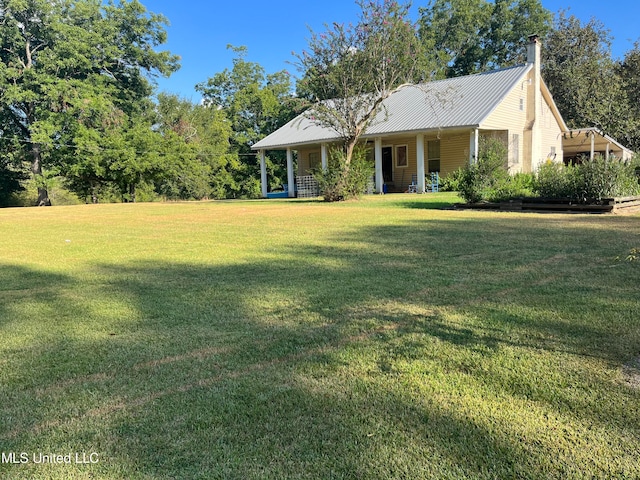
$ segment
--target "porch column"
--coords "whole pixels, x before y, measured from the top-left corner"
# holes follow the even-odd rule
[[[595,152],[595,135],[592,131],[591,134],[591,141],[590,156],[590,160],[593,161],[594,160]]]
[[[479,133],[478,129],[473,129],[470,136],[469,161],[470,164],[476,163],[478,158],[479,142]]]
[[[327,170],[328,163],[327,144],[323,143],[321,146],[321,165],[323,170]]]
[[[293,167],[293,163],[292,152],[291,148],[287,148],[286,154],[287,162],[287,168],[288,190],[288,197],[291,198],[295,197],[295,180]]]
[[[610,157],[610,141],[607,145],[605,155],[605,159],[608,161]]]
[[[383,193],[383,182],[384,184],[382,165],[382,138],[375,138],[375,148],[374,152],[375,166],[375,192],[381,194]]]
[[[261,179],[262,197],[266,199],[268,191],[267,180],[267,174],[266,165],[265,150],[259,150],[260,156]]]
[[[424,139],[424,135],[419,133],[416,137],[417,155],[417,193],[425,193],[425,162]]]

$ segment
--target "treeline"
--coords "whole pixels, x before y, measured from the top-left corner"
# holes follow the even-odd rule
[[[153,77],[169,75],[179,67],[177,56],[157,49],[166,41],[165,18],[147,11],[137,0],[104,3],[98,0],[0,0],[0,205],[20,205],[70,201],[98,202],[167,199],[246,198],[260,196],[259,166],[250,146],[282,125],[324,94],[314,90],[314,71],[301,69],[297,84],[286,71],[268,74],[258,63],[246,61],[246,48],[229,46],[236,54],[232,66],[196,86],[203,98],[201,105],[154,90]],[[537,0],[432,0],[420,12],[414,27],[427,50],[430,74],[426,80],[476,73],[525,62],[527,36],[535,32],[543,38],[543,75],[569,127],[596,126],[634,150],[640,150],[640,43],[620,58],[611,57],[611,34],[596,18],[585,23],[563,11],[554,16]],[[270,184],[275,187],[286,178],[284,158],[271,151],[267,164]]]

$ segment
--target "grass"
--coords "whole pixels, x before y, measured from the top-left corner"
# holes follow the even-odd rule
[[[6,454],[0,470],[1,478],[97,478],[120,479],[183,478],[438,478],[640,478],[640,406],[636,362],[640,352],[640,264],[621,259],[639,243],[640,217],[501,213],[433,209],[458,201],[453,194],[376,196],[336,205],[302,200],[82,206],[0,210],[0,451]],[[96,464],[34,464],[31,456],[39,454],[97,453]],[[29,455],[26,464],[7,464],[10,452]]]

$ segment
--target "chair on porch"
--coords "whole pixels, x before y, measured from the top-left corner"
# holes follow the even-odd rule
[[[412,177],[411,182],[408,187],[407,192],[408,193],[417,193],[417,186],[418,188],[417,179],[417,175],[413,174]]]
[[[435,171],[430,173],[430,191],[433,192],[438,192],[439,190],[439,172]]]

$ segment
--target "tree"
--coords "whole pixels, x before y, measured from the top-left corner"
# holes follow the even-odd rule
[[[259,196],[259,166],[251,149],[251,145],[279,128],[294,117],[299,111],[299,102],[291,96],[292,88],[290,76],[285,70],[268,75],[258,63],[246,61],[247,48],[242,46],[236,47],[228,44],[227,48],[235,52],[237,56],[233,60],[233,67],[217,73],[206,81],[197,85],[196,89],[203,94],[204,103],[212,109],[220,109],[231,123],[232,133],[230,140],[230,150],[241,158],[233,169],[238,196]],[[268,161],[269,177],[275,184],[281,183],[281,178],[286,178],[283,156],[274,153],[272,161]]]
[[[178,198],[183,199],[211,197],[216,198],[227,198],[237,189],[231,172],[235,166],[234,155],[229,153],[229,140],[232,134],[231,127],[223,110],[203,105],[195,105],[174,95],[160,94],[158,98],[158,130],[164,138],[173,160],[172,165],[159,178],[156,188],[159,193],[168,198]]]
[[[0,120],[3,126],[2,136],[20,139],[22,157],[27,161],[35,178],[42,178],[44,168],[66,160],[59,155],[66,149],[58,147],[84,141],[88,130],[106,122],[115,110],[127,116],[135,115],[153,90],[147,76],[168,75],[177,68],[177,59],[166,51],[157,52],[153,49],[166,41],[164,17],[150,13],[136,0],[104,3],[99,0],[0,0],[0,41],[3,47],[0,53]],[[38,204],[50,204],[46,187],[41,183],[38,189]]]
[[[545,35],[552,27],[552,14],[542,6],[540,0],[431,0],[428,6],[420,9],[419,32],[427,50],[435,61],[436,70],[434,74],[438,78],[462,76],[515,65],[526,62],[527,37],[532,34]]]
[[[326,26],[327,31],[321,34],[313,33],[309,41],[309,50],[296,55],[298,68],[303,74],[300,87],[315,102],[305,115],[315,123],[336,131],[343,141],[345,157],[343,164],[347,176],[354,150],[366,128],[374,123],[385,99],[406,84],[426,80],[429,76],[429,65],[414,24],[409,21],[409,5],[398,3],[392,0],[360,0],[361,15],[357,24]]]
[[[616,138],[636,152],[640,151],[640,41],[638,41],[631,50],[626,53],[624,58],[617,68],[618,73],[622,82],[622,87],[627,97],[627,105],[628,109],[625,117],[629,120],[624,131]]]
[[[0,157],[0,207],[8,206],[11,198],[13,194],[22,190],[21,182],[25,177],[24,173],[15,167],[9,157],[7,158]]]
[[[556,16],[554,28],[546,38],[542,55],[542,74],[562,115],[570,128],[579,128],[587,126],[595,126],[613,137],[622,138],[629,127],[628,98],[618,73],[616,63],[611,56],[611,35],[601,22],[594,18],[584,24],[574,16],[567,16],[564,11]]]

